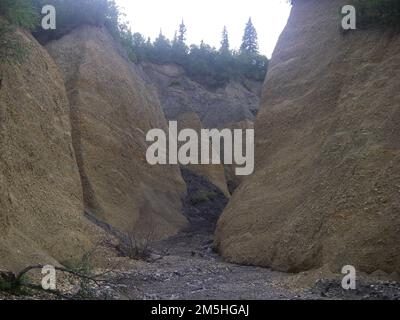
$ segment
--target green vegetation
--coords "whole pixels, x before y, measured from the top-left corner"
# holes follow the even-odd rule
[[[229,54],[230,52],[230,48],[229,37],[228,32],[226,26],[224,26],[222,34],[221,46],[220,50],[221,54]]]
[[[182,86],[181,82],[174,80],[175,81],[171,81],[171,84],[170,82],[169,87],[178,87]]]
[[[28,52],[27,48],[23,47],[19,37],[16,37],[14,31],[16,30],[6,21],[0,19],[0,63],[13,63],[23,61],[26,56]]]
[[[219,87],[234,79],[250,78],[259,81],[263,81],[267,72],[268,61],[266,57],[259,54],[258,47],[257,33],[250,18],[246,26],[242,45],[239,51],[230,50],[228,32],[225,26],[222,35],[221,48],[217,49],[203,42],[198,45],[186,45],[187,28],[182,20],[172,41],[165,37],[161,31],[159,35],[153,42],[138,33],[133,34],[127,24],[121,22],[123,17],[114,0],[0,0],[0,15],[6,19],[0,20],[0,40],[1,44],[0,55],[0,61],[20,60],[24,53],[19,41],[11,36],[12,26],[19,26],[33,31],[33,35],[42,43],[57,39],[82,25],[89,25],[106,27],[115,39],[120,42],[127,52],[129,59],[133,62],[149,61],[158,64],[174,63],[183,67],[191,78],[210,87]],[[57,12],[57,30],[45,30],[38,28],[41,9],[44,5],[53,5]]]
[[[38,15],[34,7],[33,0],[0,0],[0,15],[4,18],[10,23],[17,26],[32,30],[37,26],[38,19]]]
[[[0,292],[5,292],[3,293],[11,294],[17,296],[21,296],[28,293],[27,292],[26,290],[23,286],[23,285],[22,281],[18,281],[18,282],[10,280],[0,279]]]
[[[15,35],[15,27],[17,26],[31,30],[37,26],[38,16],[34,8],[32,0],[0,0],[0,63],[13,63],[22,61],[28,53],[28,48],[22,46],[20,38]]]
[[[211,201],[214,201],[218,196],[218,194],[212,191],[208,191],[202,190],[198,192],[190,198],[190,203],[195,206],[196,205],[197,205]]]
[[[68,33],[75,28],[84,25],[91,25],[100,27],[105,26],[116,39],[124,36],[126,31],[126,26],[119,23],[121,15],[114,0],[34,0],[36,10],[39,12],[44,5],[52,5],[56,8],[57,16],[57,26],[56,30],[43,30],[39,27],[34,35],[42,42],[47,42],[47,41],[59,38]]]
[[[221,47],[217,49],[203,42],[198,45],[193,44],[189,46],[186,43],[187,28],[182,20],[172,41],[165,37],[161,31],[159,35],[153,42],[149,39],[138,33],[133,34],[127,24],[121,22],[123,15],[119,10],[114,0],[0,0],[0,63],[20,61],[26,56],[27,52],[13,32],[17,26],[34,31],[34,36],[42,43],[59,38],[81,25],[90,25],[106,27],[115,39],[120,42],[127,52],[129,59],[134,62],[148,61],[159,64],[174,63],[183,67],[191,78],[210,87],[217,87],[222,86],[233,79],[247,78],[262,81],[265,77],[268,65],[268,59],[258,53],[258,45],[257,32],[251,20],[246,25],[242,44],[239,51],[234,51],[230,49],[228,30],[224,27],[222,34]],[[361,27],[367,27],[377,25],[400,26],[400,0],[352,0],[357,9],[358,22]],[[38,27],[41,8],[47,4],[56,6],[57,12],[57,29],[45,31]]]
[[[258,44],[258,37],[257,32],[252,22],[251,17],[246,25],[242,43],[241,47],[241,51],[250,53],[255,54],[257,54],[259,49]]]
[[[75,28],[84,25],[92,25],[102,27],[106,27],[115,39],[120,42],[126,49],[130,58],[137,59],[133,53],[132,36],[129,29],[126,24],[120,22],[122,16],[114,0],[1,0],[0,5],[0,16],[2,17],[0,21],[0,62],[9,62],[20,61],[22,57],[26,54],[23,49],[19,41],[12,32],[18,26],[33,31],[33,35],[43,44],[51,40],[60,38]],[[41,8],[46,5],[52,5],[56,8],[57,14],[57,30],[44,30],[38,27],[40,24]]]
[[[353,0],[348,3],[351,4],[356,8],[357,12],[357,25],[362,28],[367,28],[375,26],[381,26],[400,27],[400,0]],[[288,0],[289,3],[293,5],[300,0]]]
[[[133,36],[133,40],[134,52],[136,52],[137,61],[149,61],[158,64],[172,63],[177,64],[183,67],[191,78],[210,87],[219,87],[224,85],[232,79],[249,78],[259,81],[263,81],[267,72],[268,60],[265,56],[258,54],[258,48],[257,33],[250,20],[246,27],[245,34],[243,38],[243,44],[240,51],[234,51],[230,50],[229,41],[229,35],[225,26],[222,33],[221,46],[219,50],[207,44],[203,41],[198,45],[192,44],[190,47],[185,44],[186,34],[186,28],[183,21],[179,27],[179,33],[175,35],[172,41],[166,38],[161,31],[159,35],[152,44],[151,39],[146,39],[140,34],[136,32]]]
[[[357,15],[358,23],[361,27],[382,26],[391,26],[400,27],[400,0],[354,0],[353,3],[357,10]]]

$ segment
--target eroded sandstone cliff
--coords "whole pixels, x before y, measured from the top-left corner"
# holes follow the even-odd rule
[[[43,48],[27,33],[19,31],[21,47],[26,49],[27,57],[23,63],[1,64],[0,116],[0,269],[17,270],[31,263],[60,263],[77,261],[105,236],[104,231],[96,225],[121,232],[134,233],[137,238],[150,236],[154,239],[176,234],[187,222],[182,213],[182,199],[187,191],[178,166],[150,166],[145,159],[147,145],[145,138],[148,131],[154,128],[166,129],[166,121],[158,99],[147,87],[132,64],[125,58],[124,54],[105,29],[93,27],[82,27]]]
[[[216,246],[224,257],[235,262],[260,265],[286,271],[298,272],[327,265],[334,271],[340,271],[344,265],[353,265],[360,271],[372,272],[379,269],[388,272],[400,271],[400,89],[400,35],[390,30],[359,30],[344,34],[339,31],[340,19],[338,13],[343,1],[296,0],[288,25],[280,39],[271,61],[256,126],[256,173],[242,183],[220,219],[216,236]]]
[[[157,97],[150,92],[132,65],[123,55],[109,34],[103,29],[87,26],[75,30],[61,39],[47,45],[48,50],[63,73],[71,108],[72,136],[83,186],[85,207],[88,213],[117,229],[126,232],[140,232],[144,230],[154,233],[156,238],[174,234],[187,223],[182,213],[181,199],[186,191],[178,166],[150,166],[145,159],[148,144],[145,140],[147,132],[154,128],[167,129],[165,119]]]
[[[242,79],[242,81],[232,80],[226,86],[219,88],[209,88],[191,79],[184,69],[176,65],[158,65],[150,63],[142,63],[144,78],[155,87],[167,119],[178,122],[179,129],[191,128],[199,131],[204,128],[211,129],[234,129],[238,128],[243,129],[252,128],[255,117],[258,110],[261,91],[261,83],[250,80]],[[243,178],[234,174],[233,166],[213,165],[191,165],[187,167],[195,173],[205,178],[219,188],[227,197],[237,186]]]
[[[1,84],[0,91],[0,269],[16,270],[33,263],[52,263],[77,259],[91,247],[100,234],[100,230],[88,222],[83,215],[83,205],[81,184],[72,143],[69,105],[62,77],[50,56],[30,35],[19,31],[18,36],[21,42],[21,47],[27,48],[29,53],[24,62],[11,65],[1,64],[0,69]]]

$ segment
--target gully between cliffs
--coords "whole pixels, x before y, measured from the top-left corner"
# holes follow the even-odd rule
[[[318,279],[314,285],[299,287],[299,276],[275,271],[265,268],[233,264],[223,260],[213,249],[214,235],[216,223],[228,200],[219,189],[199,176],[186,169],[182,169],[182,174],[187,185],[188,192],[184,202],[184,212],[189,222],[189,226],[177,235],[165,240],[152,244],[152,251],[157,259],[139,262],[135,261],[123,272],[123,276],[118,278],[117,282],[123,293],[123,298],[156,300],[163,299],[205,300],[218,299],[280,299],[288,300],[295,299],[395,299],[400,298],[400,288],[392,283],[370,283],[360,280],[357,291],[345,291],[341,286],[341,279]],[[308,278],[306,274],[302,278]]]

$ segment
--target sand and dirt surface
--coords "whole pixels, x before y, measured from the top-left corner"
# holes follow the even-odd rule
[[[65,293],[65,298],[41,292],[35,292],[29,295],[7,295],[0,293],[0,299],[65,299],[69,297],[75,299],[154,300],[284,300],[349,299],[361,300],[376,299],[400,299],[400,287],[398,283],[389,281],[389,277],[383,274],[379,275],[381,279],[371,282],[371,277],[366,280],[360,276],[357,283],[357,290],[344,291],[341,286],[342,275],[333,275],[327,279],[327,270],[318,270],[297,274],[279,272],[266,268],[234,264],[223,260],[214,250],[214,232],[218,218],[228,201],[222,192],[204,179],[184,169],[183,176],[188,186],[188,194],[183,203],[184,213],[189,222],[188,226],[178,234],[165,240],[148,243],[150,254],[146,259],[131,259],[123,255],[111,245],[107,250],[108,267],[92,271],[102,274],[101,279],[108,279],[104,282],[75,282],[68,278],[59,277],[59,289]],[[84,295],[77,295],[82,286],[84,286]],[[207,201],[203,196],[207,192]]]

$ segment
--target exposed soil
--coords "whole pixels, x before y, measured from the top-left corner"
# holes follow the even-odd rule
[[[271,270],[255,267],[241,266],[223,262],[218,255],[213,252],[212,247],[213,240],[211,234],[203,232],[196,232],[192,229],[184,232],[168,240],[161,242],[156,245],[157,250],[169,249],[169,255],[158,261],[138,266],[127,274],[123,282],[130,293],[130,298],[145,299],[183,299],[187,300],[196,299],[282,299],[319,298],[315,295],[306,293],[295,293],[275,286],[286,275]]]
[[[154,253],[165,254],[154,262],[144,262],[133,265],[119,280],[127,298],[140,299],[173,299],[195,300],[230,299],[248,300],[253,299],[265,300],[290,299],[398,299],[400,295],[400,287],[392,283],[381,283],[376,285],[360,284],[359,289],[351,292],[344,291],[341,287],[341,280],[319,280],[313,288],[295,290],[289,288],[288,284],[296,280],[294,276],[264,268],[231,264],[223,261],[213,250],[213,235],[217,219],[228,201],[220,191],[203,179],[183,169],[183,176],[188,186],[188,195],[184,202],[185,213],[190,223],[189,227],[178,235],[153,245]],[[205,192],[213,196],[207,201],[201,201]]]
[[[213,251],[213,234],[217,220],[227,202],[225,196],[215,187],[200,177],[183,169],[183,175],[188,185],[188,194],[184,202],[184,210],[189,222],[188,228],[177,235],[166,240],[151,244],[152,252],[150,258],[145,261],[132,260],[125,257],[115,257],[119,268],[110,274],[112,284],[96,285],[86,289],[89,298],[112,299],[157,300],[263,300],[342,299],[362,300],[369,299],[400,299],[400,287],[398,283],[390,282],[371,283],[360,280],[357,284],[357,290],[351,291],[342,290],[340,278],[318,280],[313,287],[298,289],[298,276],[277,272],[264,268],[232,264],[224,261]],[[32,299],[55,298],[44,294],[33,296],[23,297]],[[1,296],[0,292],[0,298],[17,299],[22,297],[8,296]],[[70,291],[78,290],[76,286],[71,286]]]
[[[152,245],[155,253],[168,253],[161,259],[151,263],[142,263],[133,267],[121,280],[126,287],[124,291],[128,292],[129,298],[144,299],[277,299],[314,298],[309,294],[300,295],[273,286],[284,274],[261,268],[235,265],[223,261],[213,250],[213,234],[217,220],[228,200],[216,187],[200,177],[187,170],[182,169],[183,176],[188,186],[188,194],[184,202],[184,212],[189,221],[189,227],[176,236]]]

